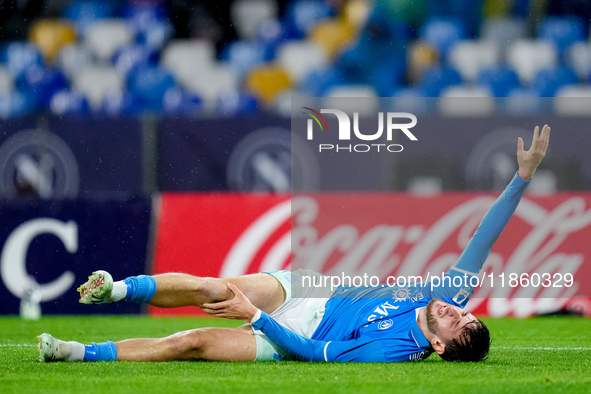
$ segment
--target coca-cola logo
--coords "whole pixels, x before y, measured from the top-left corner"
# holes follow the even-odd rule
[[[322,213],[336,202],[342,203],[346,198],[327,195],[295,197],[273,207],[251,224],[234,243],[221,269],[221,276],[234,276],[246,274],[255,256],[262,256],[257,267],[260,272],[289,268],[307,268],[329,275],[375,275],[385,280],[387,276],[421,276],[439,274],[455,263],[483,216],[494,200],[494,196],[479,196],[467,198],[450,197],[454,203],[450,208],[441,203],[427,211],[418,207],[431,206],[408,196],[404,201],[407,206],[389,210],[390,215],[345,216],[327,218]],[[588,311],[590,294],[586,293],[583,283],[591,278],[591,270],[585,270],[583,262],[587,257],[584,241],[591,231],[591,210],[586,206],[591,197],[583,195],[559,195],[539,202],[535,199],[524,198],[503,235],[499,247],[494,247],[483,269],[483,274],[496,278],[502,274],[516,273],[532,275],[549,273],[572,274],[574,279],[571,286],[511,286],[506,279],[505,283],[483,280],[469,303],[471,309],[485,308],[489,314],[500,316],[511,314],[521,316],[558,310],[568,303]],[[350,196],[349,202],[373,206],[371,199],[384,199],[384,195],[376,196]],[[291,229],[278,233],[291,219]],[[267,241],[272,237],[278,240],[270,246]]]

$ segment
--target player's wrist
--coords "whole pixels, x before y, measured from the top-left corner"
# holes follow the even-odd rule
[[[533,177],[535,172],[535,170],[531,171],[525,170],[520,168],[518,171],[518,175],[521,179],[525,181],[529,181],[534,178]]]
[[[250,323],[253,324],[259,320],[262,314],[262,311],[260,309],[256,309],[256,311],[252,317],[250,319]]]

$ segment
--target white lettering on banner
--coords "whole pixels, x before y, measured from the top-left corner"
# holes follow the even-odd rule
[[[320,207],[312,197],[295,197],[272,208],[249,227],[234,244],[223,264],[221,272],[224,277],[245,274],[254,257],[273,234],[292,218],[292,228],[280,237],[263,259],[261,266],[265,270],[281,270],[291,251],[293,266],[307,268],[330,275],[346,272],[349,276],[363,274],[381,276],[393,275],[406,277],[444,271],[458,259],[459,253],[436,253],[452,234],[458,233],[456,241],[460,251],[464,249],[478,223],[495,198],[490,197],[477,197],[460,204],[446,213],[426,229],[414,222],[408,226],[377,224],[362,234],[354,224],[345,223],[337,224],[320,237],[314,223]],[[560,245],[573,233],[591,225],[591,209],[587,209],[583,198],[571,197],[550,211],[527,199],[523,199],[514,215],[533,227],[510,254],[491,253],[487,261],[487,273],[499,274],[505,272],[576,274],[584,259],[583,254],[556,252]],[[470,303],[473,309],[486,300],[489,312],[496,316],[512,315],[523,316],[557,310],[584,287],[576,281],[571,287],[493,287],[485,285],[477,289]],[[330,257],[340,255],[339,261],[328,269],[324,268]],[[397,251],[402,241],[413,246],[404,254]]]
[[[26,289],[32,285],[32,280],[26,270],[26,255],[30,244],[34,238],[41,234],[52,234],[57,236],[63,243],[68,252],[75,253],[78,248],[78,228],[74,221],[63,222],[49,218],[42,218],[26,222],[17,227],[9,236],[4,245],[0,259],[0,272],[4,283],[8,290],[17,297],[22,298]],[[39,285],[41,294],[41,301],[48,301],[58,298],[74,285],[75,277],[74,272],[66,271],[58,278],[52,282]]]

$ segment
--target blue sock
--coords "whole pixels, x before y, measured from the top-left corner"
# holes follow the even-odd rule
[[[127,291],[126,300],[140,304],[149,302],[153,297],[156,291],[156,280],[151,276],[143,275],[131,277],[125,279],[124,282],[127,287]]]
[[[98,343],[99,344],[93,342],[91,345],[85,345],[84,361],[115,361],[117,357],[117,349],[115,344],[111,341],[106,341],[108,342]]]

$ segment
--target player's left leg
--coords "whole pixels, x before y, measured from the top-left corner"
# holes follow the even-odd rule
[[[268,313],[272,312],[282,305],[286,297],[285,290],[277,278],[266,273],[246,275],[238,277],[221,279],[217,278],[199,277],[181,273],[169,273],[151,276],[141,275],[114,282],[110,274],[105,271],[96,271],[90,276],[88,281],[80,286],[78,290],[81,296],[80,302],[86,304],[117,302],[124,299],[132,302],[143,303],[162,308],[171,308],[185,306],[195,306],[200,307],[205,303],[213,303],[233,298],[225,283],[230,282],[237,286],[249,299],[256,307]]]
[[[115,343],[109,342],[84,346],[76,342],[65,342],[45,334],[39,336],[40,361],[135,361],[154,362],[183,360],[226,361],[254,361],[256,357],[256,339],[252,329],[249,325],[236,328],[203,328],[180,332],[164,338],[139,338],[120,341]]]

